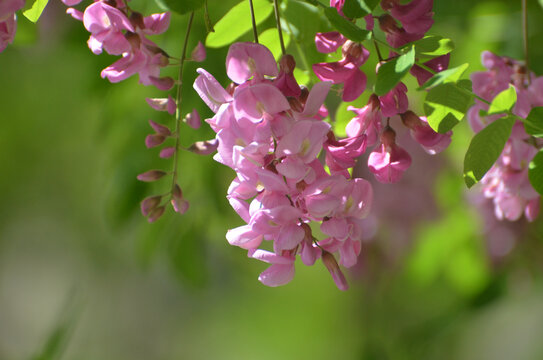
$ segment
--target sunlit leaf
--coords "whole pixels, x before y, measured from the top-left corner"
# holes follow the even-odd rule
[[[335,29],[341,33],[347,38],[356,42],[361,42],[367,39],[369,34],[369,31],[360,28],[339,14],[335,8],[328,7],[324,9],[324,13],[327,18]]]
[[[281,47],[278,36],[278,32],[276,28],[271,28],[266,30],[259,35],[259,43],[267,47],[272,53],[277,60],[281,57],[282,53],[281,52]],[[290,36],[287,32],[283,32],[283,38],[285,45],[286,49],[290,43]]]
[[[434,87],[428,92],[424,105],[424,109],[430,126],[436,131],[440,133],[445,133],[453,128],[459,122],[463,119],[472,101],[473,97],[469,93],[462,91],[459,84],[449,83],[444,83]]]
[[[433,57],[447,54],[454,50],[455,47],[454,42],[450,39],[439,36],[434,35],[430,35],[423,38],[412,43],[415,47],[417,56],[429,56]]]
[[[161,7],[166,9],[177,13],[182,15],[199,9],[204,5],[205,0],[155,0]]]
[[[209,33],[206,39],[206,46],[214,48],[225,46],[230,44],[252,29],[252,22],[250,16],[250,12],[249,1],[243,0],[231,9],[215,24],[214,28],[215,32]],[[273,12],[273,6],[269,1],[263,0],[253,0],[255,19],[257,25],[263,22]]]
[[[49,0],[35,0],[31,8],[24,11],[23,14],[26,18],[33,22],[37,22],[46,6],[47,5]]]
[[[543,137],[543,107],[536,107],[532,108],[528,116],[524,121],[524,126],[527,133],[531,135],[539,138]]]
[[[464,73],[469,66],[470,65],[466,63],[457,67],[448,69],[440,72],[436,74],[420,87],[419,90],[427,89],[438,85],[444,83],[453,82],[457,82]]]
[[[531,162],[529,166],[529,171],[528,173],[530,182],[534,189],[541,195],[543,195],[543,150],[540,150],[535,156]]]
[[[380,66],[377,74],[377,78],[374,90],[376,94],[380,96],[384,95],[394,88],[409,71],[415,62],[415,51],[413,46],[408,52],[387,62]]]
[[[510,135],[516,120],[515,116],[507,116],[498,119],[487,126],[474,136],[467,151],[464,161],[464,179],[466,184],[469,188],[476,184],[484,176],[497,160],[501,153]]]
[[[354,19],[363,17],[369,13],[368,9],[363,8],[361,5],[366,6],[366,4],[362,2],[362,3],[358,0],[345,0],[345,2],[342,10],[345,16],[349,18]]]
[[[488,114],[489,115],[503,113],[507,112],[511,110],[515,104],[517,99],[516,89],[513,85],[509,85],[509,88],[499,93],[492,101],[489,107]]]

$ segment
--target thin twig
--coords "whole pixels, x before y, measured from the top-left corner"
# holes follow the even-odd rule
[[[249,0],[250,5],[250,9],[252,24],[254,38],[254,42],[257,43],[259,43],[258,38],[257,28],[254,11],[253,2],[252,0]]]
[[[527,4],[527,0],[522,0],[522,18],[523,34],[523,38],[524,52],[526,72],[528,80],[528,84],[532,83],[531,82],[531,78],[529,68],[529,56],[528,33],[528,27]]]
[[[286,53],[282,32],[281,25],[278,0],[274,0],[274,6],[276,22],[277,27],[279,36],[280,43],[282,51],[282,54],[285,55]]]
[[[177,181],[178,162],[178,158],[180,147],[180,135],[179,137],[181,119],[182,119],[181,113],[182,91],[182,83],[184,63],[186,59],[187,48],[188,46],[188,41],[193,21],[194,16],[194,12],[192,12],[189,19],[185,36],[183,46],[178,77],[177,91],[176,100],[176,105],[177,105],[175,118],[176,120],[176,128],[175,133],[176,137],[174,157],[172,185],[172,193],[174,189]]]

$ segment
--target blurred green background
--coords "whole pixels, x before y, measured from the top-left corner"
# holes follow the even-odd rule
[[[155,224],[148,224],[138,211],[141,198],[164,191],[161,183],[151,185],[138,182],[135,175],[152,168],[170,168],[170,161],[158,159],[158,149],[146,150],[143,139],[150,131],[148,118],[170,124],[172,119],[147,107],[144,97],[162,97],[161,91],[139,85],[135,77],[116,85],[99,78],[100,71],[116,59],[108,55],[94,56],[85,45],[88,35],[80,23],[65,15],[65,5],[52,0],[37,27],[20,15],[16,42],[0,55],[0,104],[2,123],[0,134],[0,303],[0,359],[237,359],[343,359],[347,360],[414,359],[543,359],[543,223],[511,223],[492,221],[492,208],[477,199],[476,191],[466,192],[461,179],[461,161],[471,135],[465,123],[458,127],[448,152],[432,158],[417,148],[410,148],[415,163],[398,186],[376,184],[376,236],[364,242],[359,266],[347,273],[352,288],[347,292],[338,291],[320,261],[311,268],[297,263],[295,279],[285,287],[267,288],[256,280],[266,265],[246,257],[246,251],[229,246],[224,237],[226,230],[243,224],[225,200],[226,190],[234,174],[210,158],[184,153],[181,158],[181,185],[192,208],[182,217],[169,212]],[[452,38],[457,46],[451,64],[471,63],[470,71],[481,70],[480,53],[486,49],[522,59],[520,1],[435,1],[436,24],[430,32]],[[185,72],[184,110],[198,109],[204,118],[212,115],[191,88],[197,66],[204,67],[227,85],[223,62],[227,48],[208,49],[208,59],[202,64],[189,64]],[[536,1],[530,1],[531,64],[535,72],[543,75],[542,10]],[[299,38],[312,38],[315,31],[327,31],[324,20],[296,15],[300,5],[290,0],[284,4]],[[179,56],[187,17],[173,16],[170,33],[154,40],[172,55]],[[214,137],[205,125],[198,131],[183,127],[183,144]],[[216,22],[237,0],[209,1],[211,19]],[[202,12],[198,12],[190,47],[206,37]],[[133,0],[132,7],[146,14],[158,9],[153,1]],[[274,26],[271,17],[258,27],[261,32]],[[412,94],[413,108],[420,109],[420,94]],[[298,57],[293,40],[289,48]],[[307,49],[309,59],[319,55]]]

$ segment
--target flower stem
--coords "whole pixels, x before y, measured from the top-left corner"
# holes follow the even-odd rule
[[[529,68],[529,56],[528,33],[528,27],[527,4],[527,0],[522,0],[522,16],[523,38],[523,42],[525,62],[526,72],[528,80],[528,84],[530,84],[531,80],[531,78]]]
[[[254,11],[253,2],[252,0],[249,0],[251,17],[252,23],[253,33],[254,37],[254,41],[255,43],[259,43],[258,38],[257,28]]]
[[[187,48],[188,46],[188,41],[193,21],[194,16],[194,12],[192,12],[189,19],[185,36],[183,44],[182,53],[180,61],[177,87],[176,104],[177,105],[175,117],[176,122],[175,137],[176,135],[174,158],[173,163],[172,180],[172,184],[171,188],[173,193],[176,183],[177,179],[178,163],[178,159],[180,147],[180,138],[179,134],[180,130],[180,126],[182,118],[181,112],[182,92],[182,83],[184,63],[186,59]]]
[[[276,22],[279,38],[282,51],[282,54],[285,55],[286,53],[281,26],[281,25],[278,0],[274,0],[274,7]]]

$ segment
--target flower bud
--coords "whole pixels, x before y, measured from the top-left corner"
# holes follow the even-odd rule
[[[165,136],[170,136],[171,134],[171,132],[169,128],[163,125],[157,123],[152,120],[149,120],[149,122],[150,126],[154,129],[156,133]]]
[[[371,94],[368,101],[368,105],[371,111],[379,110],[380,108],[380,102],[379,98],[375,93]]]
[[[306,105],[305,104],[309,95],[309,91],[307,87],[303,86],[301,86],[301,93],[299,97],[298,98],[302,103],[302,104]]]
[[[379,16],[378,21],[379,19],[379,25],[382,31],[386,33],[396,33],[400,30],[394,18],[391,16],[387,14],[382,14],[384,15]]]
[[[350,40],[349,40],[343,45],[342,49],[342,53],[344,57],[350,57],[356,59],[363,55],[363,49],[362,44],[354,42]]]
[[[151,211],[148,217],[148,222],[151,223],[155,222],[156,221],[163,215],[165,210],[165,206],[160,206]]]
[[[175,82],[173,78],[169,77],[158,78],[156,77],[151,76],[149,78],[152,83],[156,87],[160,90],[167,91],[171,89],[174,86]]]
[[[303,112],[304,107],[300,100],[294,97],[287,97],[287,99],[292,110],[296,111],[297,112]]]
[[[144,29],[145,28],[144,19],[143,15],[141,13],[134,11],[132,11],[130,16],[129,19],[134,28],[139,27],[140,29]]]
[[[180,214],[183,214],[188,210],[189,206],[189,202],[183,198],[182,190],[178,184],[175,184],[174,188],[172,192],[172,196],[171,203],[175,211]]]
[[[196,109],[193,109],[193,111],[185,116],[185,121],[191,128],[196,129],[200,128],[201,126],[201,119],[199,114]]]
[[[175,147],[164,147],[160,152],[159,157],[164,159],[169,158],[173,156],[175,152]]]
[[[400,114],[401,120],[402,118],[402,123],[408,128],[412,130],[416,129],[417,127],[422,125],[420,119],[413,111],[409,110],[407,112]]]
[[[387,11],[396,6],[399,4],[399,0],[382,0],[381,2],[381,6],[383,9],[383,10]]]
[[[196,154],[203,155],[208,155],[216,151],[219,144],[218,140],[216,139],[211,139],[213,140],[201,141],[196,142],[189,147],[188,150]]]
[[[288,74],[292,74],[296,66],[296,64],[295,60],[293,56],[289,54],[286,54],[281,57],[279,64],[280,70]]]
[[[159,170],[150,170],[137,176],[137,179],[144,182],[152,182],[157,180],[161,178],[167,174],[165,171]]]
[[[322,260],[325,266],[330,273],[336,285],[340,290],[344,291],[348,290],[348,285],[346,280],[334,256],[330,253],[326,251],[322,251]]]
[[[395,144],[396,133],[395,132],[390,126],[386,126],[381,135],[380,139],[382,144],[386,146],[391,146]]]
[[[168,98],[146,98],[146,102],[154,109],[158,111],[166,111],[171,115],[175,114],[177,106],[175,101],[169,94]]]
[[[166,137],[160,134],[150,134],[149,136],[148,134],[145,140],[145,144],[147,148],[152,148],[160,145],[165,141]]]
[[[128,31],[124,34],[124,36],[128,41],[133,49],[139,49],[141,45],[141,39],[139,35],[135,33]]]
[[[201,62],[205,60],[206,58],[206,51],[204,45],[199,41],[197,45],[194,49],[191,54],[191,60],[198,62]]]
[[[152,210],[153,210],[160,204],[162,197],[163,196],[152,196],[145,198],[141,203],[141,211],[144,216],[148,216]]]

